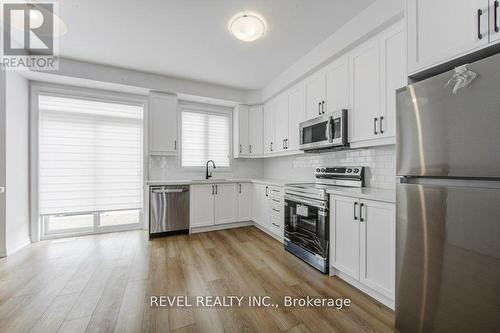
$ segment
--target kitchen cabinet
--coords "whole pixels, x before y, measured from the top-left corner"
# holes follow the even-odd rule
[[[305,120],[306,115],[305,114],[304,87],[302,84],[298,84],[287,91],[288,107],[288,135],[286,139],[286,151],[298,151],[300,143],[299,126],[300,123]]]
[[[305,96],[306,114],[306,118],[309,119],[319,116],[324,113],[325,91],[325,80],[324,73],[321,69],[319,72],[314,74],[307,79],[306,79],[304,84],[305,88]]]
[[[274,108],[271,110],[274,112],[275,124],[275,144],[273,144],[273,152],[281,152],[286,150],[286,141],[287,143],[289,133],[288,129],[288,99],[286,94],[281,94],[277,96],[274,102]]]
[[[160,93],[150,93],[149,98],[149,155],[176,155],[178,150],[178,100],[176,95]]]
[[[236,184],[232,183],[225,183],[221,184],[211,184],[191,185],[190,192],[190,227],[208,226],[216,224],[220,224],[236,222],[237,218],[237,201]]]
[[[361,200],[357,198],[334,195],[331,199],[331,219],[330,238],[332,242],[330,257],[331,265],[337,270],[382,296],[394,301],[395,295],[395,204],[369,200]]]
[[[349,119],[351,146],[356,148],[382,144],[391,144],[395,143],[396,113],[396,90],[407,85],[406,62],[404,47],[404,27],[399,24],[386,30],[377,36],[353,50],[350,57],[351,66],[351,107]]]
[[[341,271],[355,279],[359,279],[359,233],[360,227],[357,218],[357,201],[355,198],[338,196],[330,202],[332,206],[330,211],[334,214],[331,224],[331,245],[332,249],[331,258],[331,265]]]
[[[214,223],[217,224],[229,223],[236,222],[237,218],[237,199],[236,184],[215,184],[214,199],[215,210],[214,211]]]
[[[275,127],[275,100],[271,100],[264,104],[264,147],[263,145],[264,154],[269,154],[274,152],[276,145],[275,140],[276,136]]]
[[[248,221],[252,220],[252,183],[237,183],[237,205],[238,209],[237,220],[240,221]]]
[[[263,151],[263,146],[262,144],[263,140],[263,130],[262,132],[263,124],[263,109],[262,105],[254,105],[249,107],[249,156],[258,156],[262,155]]]
[[[494,29],[493,24],[489,27],[488,13],[494,13],[494,1],[488,0],[407,0],[407,11],[406,15],[408,27],[408,59],[409,73],[413,74],[436,65],[453,59],[488,45],[491,39],[499,38]]]
[[[212,184],[206,184],[201,185],[191,185],[190,190],[190,227],[213,225],[214,223],[214,213],[215,209],[214,202],[214,188]]]
[[[351,61],[352,77],[351,84],[352,98],[351,102],[352,108],[351,116],[349,122],[351,130],[350,141],[352,142],[368,140],[375,138],[378,130],[378,120],[381,110],[381,101],[380,86],[381,80],[379,43],[376,39],[368,42],[357,48],[351,55]]]
[[[489,31],[490,35],[490,43],[495,43],[500,42],[500,0],[489,0],[490,2],[489,10],[490,16],[490,21],[489,19],[490,25]]]
[[[259,225],[266,227],[268,223],[268,209],[269,205],[268,200],[268,186],[263,184],[253,184],[252,205],[252,220]]]
[[[249,152],[249,107],[245,105],[237,105],[234,110],[233,117],[234,141],[233,148],[233,156],[236,158],[246,156],[248,156]]]
[[[346,56],[334,61],[325,68],[325,114],[344,109],[349,109],[350,103],[349,67],[349,58]]]
[[[360,206],[361,210],[360,215],[360,282],[387,297],[391,299],[395,299],[395,209],[393,204],[374,201],[360,200]]]

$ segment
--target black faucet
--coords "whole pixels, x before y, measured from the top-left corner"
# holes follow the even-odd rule
[[[208,168],[210,162],[212,162],[214,170],[216,168],[215,164],[213,160],[208,160],[206,163],[206,180],[207,180],[212,177],[211,173],[209,173]]]

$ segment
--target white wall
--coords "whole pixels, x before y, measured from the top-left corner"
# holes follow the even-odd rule
[[[314,167],[345,166],[365,166],[365,186],[372,187],[390,189],[395,189],[396,180],[395,177],[395,146],[373,147],[372,148],[316,154],[308,154],[280,157],[265,159],[264,164],[264,177],[269,178],[299,181],[314,181]]]
[[[6,203],[6,251],[8,255],[14,252],[29,243],[29,170],[29,82],[15,71],[6,71],[6,150],[5,154],[6,176],[6,191],[5,195]]]
[[[362,11],[324,41],[314,48],[266,85],[262,90],[261,95],[261,99],[265,101],[272,97],[329,62],[370,38],[376,34],[404,17],[404,0],[378,0]]]
[[[5,173],[6,165],[5,161],[6,159],[5,151],[6,145],[6,135],[5,126],[6,110],[5,106],[6,100],[6,74],[4,70],[0,69],[0,187],[5,187],[6,181],[5,182],[6,171]],[[0,193],[0,257],[6,256],[6,243],[5,239],[6,225],[6,193]]]

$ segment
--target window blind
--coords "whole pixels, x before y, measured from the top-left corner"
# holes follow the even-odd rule
[[[213,160],[217,167],[230,167],[230,143],[229,139],[230,127],[230,115],[214,114],[186,111],[182,111],[182,167],[204,167],[207,160]]]
[[[39,210],[41,215],[46,215],[142,208],[142,137],[143,107],[114,103],[45,95],[39,95]]]

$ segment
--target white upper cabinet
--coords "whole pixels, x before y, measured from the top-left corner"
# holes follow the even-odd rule
[[[252,220],[252,183],[237,183],[238,211],[238,221],[248,221]]]
[[[314,74],[305,80],[304,84],[305,88],[306,118],[308,119],[313,118],[319,116],[324,113],[325,91],[325,82],[324,71],[319,72]]]
[[[495,43],[499,42],[500,40],[500,0],[489,0],[490,2],[489,13],[490,11],[490,42]]]
[[[215,224],[219,224],[236,222],[237,218],[237,199],[236,184],[215,184],[215,213],[214,218]]]
[[[262,105],[255,105],[249,107],[249,148],[248,148],[250,156],[257,155],[262,155],[263,151],[263,130],[262,132],[263,124],[263,109]]]
[[[268,154],[274,152],[276,147],[275,139],[276,135],[275,130],[275,100],[271,100],[264,104],[264,138],[263,149],[265,154]]]
[[[382,76],[382,109],[380,114],[378,123],[379,127],[377,133],[377,137],[395,137],[396,133],[396,90],[407,85],[407,70],[406,63],[405,40],[404,30],[402,26],[399,26],[395,29],[391,29],[383,34],[380,41],[381,47],[382,64],[381,68]]]
[[[234,110],[233,119],[234,141],[233,154],[235,158],[249,155],[249,110],[248,106],[244,105],[237,105]]]
[[[273,144],[273,152],[281,152],[285,150],[286,145],[286,141],[288,138],[288,99],[286,94],[281,94],[276,97],[274,104],[274,108],[275,130],[275,144]]]
[[[349,79],[349,59],[347,56],[339,59],[328,65],[325,69],[325,112],[328,113],[339,110],[345,109],[349,109],[350,104],[349,95],[350,90]]]
[[[352,80],[352,103],[352,108],[349,120],[351,132],[350,141],[353,142],[374,139],[378,133],[379,119],[381,112],[381,72],[380,49],[378,40],[372,40],[355,49],[351,56]]]
[[[300,140],[299,133],[299,126],[300,122],[304,121],[306,116],[305,113],[304,88],[303,84],[298,84],[287,91],[288,105],[288,137],[286,143],[286,150],[295,151],[299,149]]]
[[[178,140],[177,136],[178,122],[178,113],[177,109],[178,103],[177,95],[158,93],[151,93],[149,96],[149,151],[150,155],[176,155],[178,148]]]
[[[408,58],[409,74],[413,74],[430,67],[453,59],[485,46],[490,42],[490,31],[492,31],[491,36],[498,38],[490,28],[488,19],[489,13],[494,11],[494,1],[488,0],[407,0],[408,40]]]

